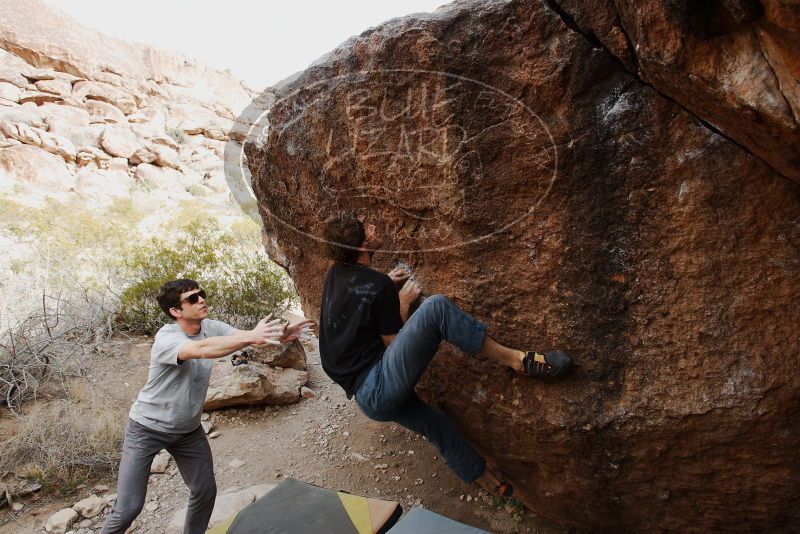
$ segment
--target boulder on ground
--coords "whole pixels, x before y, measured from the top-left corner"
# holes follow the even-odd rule
[[[50,516],[45,525],[45,529],[48,533],[55,534],[65,534],[74,523],[79,518],[79,514],[72,508],[65,508]]]
[[[38,147],[46,151],[59,156],[70,162],[74,162],[76,154],[75,146],[69,138],[57,134],[51,133],[39,128],[27,126],[24,123],[14,124],[6,122],[0,122],[0,131],[4,136],[18,140],[22,143]]]
[[[80,107],[50,103],[42,105],[38,108],[43,120],[48,127],[48,131],[52,133],[60,133],[59,130],[80,127],[88,127],[90,123],[90,115],[88,111]]]
[[[94,517],[101,513],[106,507],[108,503],[105,498],[102,498],[95,494],[90,495],[90,496],[75,503],[72,508],[79,513],[81,517],[88,518]]]
[[[253,362],[234,366],[229,359],[221,359],[214,362],[205,403],[204,410],[211,410],[228,406],[272,404],[290,404],[298,401],[300,397],[300,388],[308,382],[308,372],[289,368],[279,370],[264,364]]]
[[[38,90],[45,93],[50,93],[56,95],[70,95],[72,91],[72,84],[68,81],[61,79],[54,79],[52,80],[41,80],[36,82],[35,85]]]
[[[0,110],[0,122],[19,123],[23,123],[32,126],[42,128],[47,128],[41,113],[36,106],[30,107],[26,106],[26,107],[19,106],[19,107],[8,108]]]
[[[63,158],[68,162],[74,162],[76,157],[76,151],[74,143],[67,137],[58,134],[42,131],[40,132],[41,148],[47,151]]]
[[[165,145],[157,143],[151,143],[146,149],[155,156],[154,163],[161,167],[166,167],[178,170],[181,168],[181,162],[177,151]]]
[[[146,148],[140,148],[129,158],[131,163],[135,165],[138,165],[142,163],[146,163],[148,164],[153,163],[156,159],[155,154]]]
[[[79,99],[94,100],[105,102],[114,106],[127,115],[135,112],[137,108],[135,98],[119,88],[109,84],[101,82],[89,81],[82,81],[75,84],[72,90],[72,94]]]
[[[172,457],[166,450],[161,450],[155,457],[151,465],[150,473],[161,474],[165,473],[168,467]]]
[[[65,161],[61,158],[34,146],[23,144],[0,149],[0,182],[4,182],[4,188],[10,185],[17,184],[25,186],[32,186],[56,192],[66,192],[73,188],[75,183],[75,177],[70,173]]]
[[[16,85],[6,82],[0,82],[0,98],[9,101],[16,103],[20,103],[19,102],[21,91]]]
[[[73,126],[59,121],[57,127],[52,131],[71,140],[76,147],[93,147],[99,150],[101,145],[101,140],[106,126],[103,124],[90,124],[87,126]]]
[[[22,74],[15,70],[15,69],[0,65],[0,82],[5,82],[10,83],[21,89],[23,89],[28,85],[28,81]]]
[[[299,341],[294,341],[290,343],[281,345],[258,347],[249,347],[247,350],[248,354],[247,359],[260,363],[266,364],[274,367],[291,368],[303,371],[307,369],[305,350]]]
[[[93,146],[84,146],[77,150],[76,161],[79,167],[84,167],[93,164],[97,168],[106,169],[109,165],[112,157],[104,151]]]
[[[103,101],[95,100],[87,100],[84,104],[89,112],[90,114],[90,119],[92,123],[121,124],[127,124],[126,118],[122,111],[113,105]]]
[[[133,133],[127,128],[116,126],[107,126],[103,133],[101,140],[101,145],[104,150],[113,156],[126,158],[130,158],[141,146]]]

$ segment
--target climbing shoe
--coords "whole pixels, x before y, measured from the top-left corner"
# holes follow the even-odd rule
[[[512,496],[514,489],[512,484],[505,480],[501,480],[496,486],[491,486],[481,481],[477,482],[480,487],[489,494],[496,497],[501,497],[508,498]]]
[[[540,377],[559,377],[565,375],[571,366],[572,362],[571,358],[561,351],[552,351],[542,354],[533,351],[527,352],[523,360],[523,365],[524,373],[529,376]]]

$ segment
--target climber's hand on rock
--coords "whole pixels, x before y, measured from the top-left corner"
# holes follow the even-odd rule
[[[419,285],[415,280],[408,279],[399,291],[400,311],[401,318],[404,324],[408,320],[410,307],[419,298],[421,290]]]
[[[399,296],[401,307],[405,306],[409,306],[419,298],[421,291],[419,284],[413,280],[406,280],[399,293]]]
[[[394,267],[388,274],[394,284],[399,287],[409,278],[410,274],[406,270],[401,267]]]

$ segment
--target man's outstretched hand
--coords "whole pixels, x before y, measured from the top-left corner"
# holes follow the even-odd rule
[[[288,343],[300,338],[308,336],[312,332],[311,328],[314,322],[310,320],[302,320],[286,327],[283,336],[280,340],[280,343]]]
[[[285,335],[286,327],[282,319],[272,319],[272,314],[270,314],[260,321],[250,332],[252,337],[251,342],[254,345],[267,345],[265,344],[277,345],[281,344],[281,338]]]

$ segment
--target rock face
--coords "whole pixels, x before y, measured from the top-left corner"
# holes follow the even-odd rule
[[[638,77],[709,123],[766,162],[783,175],[800,184],[800,69],[800,5],[779,0],[735,0],[712,2],[649,0],[617,5],[607,0],[588,3],[571,0],[559,0],[552,3],[559,5],[566,20],[574,20],[588,38],[598,41]]]
[[[471,439],[515,484],[517,496],[538,513],[563,523],[598,531],[727,531],[784,530],[800,521],[800,411],[800,354],[796,326],[800,320],[800,195],[796,124],[791,124],[789,91],[770,76],[752,37],[752,22],[743,22],[723,39],[697,33],[680,49],[661,50],[658,43],[685,41],[669,33],[661,2],[646,2],[652,10],[625,8],[619,15],[635,44],[629,45],[609,1],[582,3],[572,22],[567,12],[579,3],[497,1],[456,3],[431,14],[397,19],[348,41],[277,92],[267,143],[245,145],[270,252],[294,279],[307,315],[316,315],[327,262],[319,252],[322,220],[343,210],[359,210],[377,223],[385,237],[384,251],[375,255],[375,266],[388,271],[398,259],[412,267],[426,294],[443,293],[488,324],[493,337],[514,347],[568,350],[578,367],[565,381],[549,383],[508,374],[501,366],[443,346],[421,385],[421,393],[447,411]],[[702,64],[717,75],[681,85],[677,81],[703,54],[715,50]],[[797,46],[780,46],[786,67],[797,65]],[[758,28],[768,28],[770,8],[758,16]],[[733,51],[741,69],[729,72]],[[604,46],[586,36],[591,26]],[[659,56],[671,68],[658,69]]]
[[[219,193],[217,201],[227,202],[222,154],[236,115],[252,100],[253,92],[227,73],[217,72],[179,54],[154,49],[106,36],[82,26],[39,0],[27,2],[0,0],[0,161],[0,191],[11,191],[19,202],[35,201],[47,196],[86,199],[100,206],[139,189],[150,189],[169,200],[187,198],[197,194]],[[122,158],[121,172],[126,174],[125,180],[115,179],[108,192],[101,187],[103,175],[83,173],[106,168],[103,162],[113,157]],[[36,165],[19,158],[20,144],[57,156],[57,161],[43,156],[49,171],[36,171]],[[140,164],[152,164],[166,171],[139,168]]]

